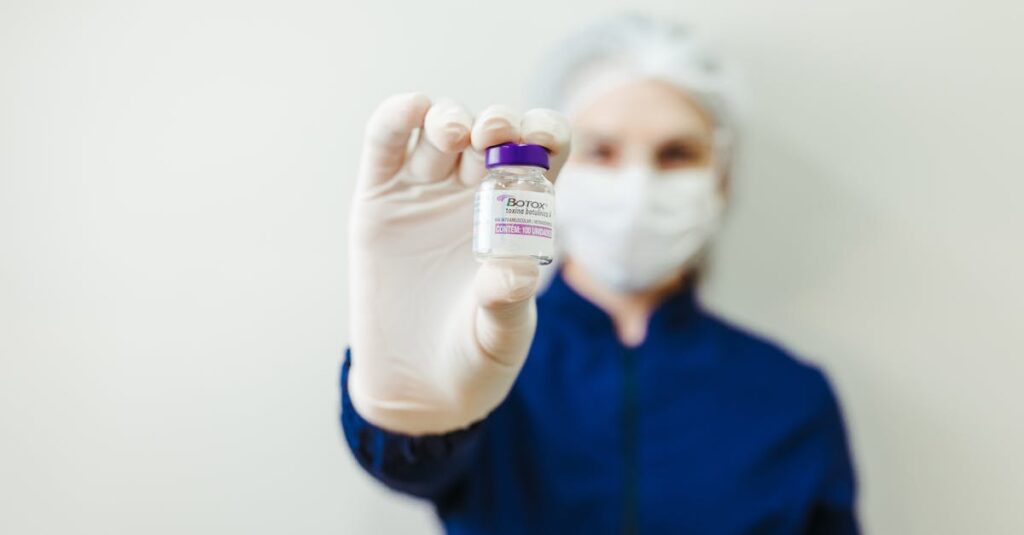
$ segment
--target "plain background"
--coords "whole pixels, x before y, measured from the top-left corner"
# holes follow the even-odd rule
[[[71,533],[431,533],[438,530],[430,509],[384,490],[356,467],[337,430],[337,373],[346,337],[345,236],[347,209],[365,118],[387,94],[414,89],[459,99],[476,110],[494,101],[518,106],[539,59],[565,31],[626,6],[611,1],[524,1],[492,7],[476,2],[377,2],[357,6],[336,2],[3,2],[0,6],[0,533]],[[734,205],[704,297],[711,309],[776,339],[828,370],[843,402],[862,484],[861,513],[868,532],[886,534],[1024,533],[1024,324],[1024,177],[1022,166],[1024,7],[1013,1],[706,1],[628,2],[692,23],[745,71],[751,94]]]

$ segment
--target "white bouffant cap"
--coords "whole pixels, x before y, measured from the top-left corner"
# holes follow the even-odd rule
[[[534,77],[530,95],[531,105],[553,108],[571,116],[593,98],[617,86],[641,79],[654,78],[677,86],[695,99],[710,116],[715,126],[716,145],[727,150],[736,133],[740,112],[738,75],[730,65],[726,65],[697,40],[687,27],[671,21],[638,14],[624,14],[586,27],[563,40],[546,57],[538,74]]]

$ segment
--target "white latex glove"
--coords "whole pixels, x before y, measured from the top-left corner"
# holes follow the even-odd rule
[[[535,292],[538,284],[538,266],[534,260],[494,260],[478,264],[471,249],[474,191],[486,173],[482,155],[486,147],[510,141],[544,145],[551,153],[550,181],[554,179],[568,155],[570,130],[563,116],[552,110],[534,109],[521,115],[504,106],[489,106],[475,120],[465,108],[450,100],[431,101],[423,94],[411,93],[389,97],[373,113],[367,126],[360,170],[351,210],[349,252],[351,364],[348,388],[355,410],[369,422],[388,430],[415,435],[440,433],[465,427],[483,418],[505,398],[521,368],[533,338],[536,324]]]

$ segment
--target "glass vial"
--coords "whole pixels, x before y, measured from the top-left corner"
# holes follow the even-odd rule
[[[487,148],[485,155],[485,164],[488,174],[480,185],[475,195],[473,249],[478,261],[490,258],[535,258],[540,265],[552,263],[554,251],[554,187],[544,174],[549,167],[548,151],[541,145],[506,143]]]

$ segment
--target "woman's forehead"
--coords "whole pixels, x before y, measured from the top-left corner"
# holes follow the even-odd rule
[[[708,115],[685,91],[669,83],[653,80],[640,80],[613,88],[596,97],[572,117],[573,134],[585,141],[621,141],[630,140],[656,143],[669,139],[687,138],[698,139],[710,139],[712,132],[712,124]]]

